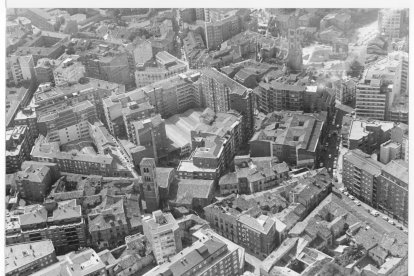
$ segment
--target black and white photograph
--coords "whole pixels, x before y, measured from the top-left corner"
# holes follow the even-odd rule
[[[10,0],[4,9],[5,57],[4,127],[5,147],[4,176],[4,255],[2,267],[6,276],[315,276],[403,276],[414,275],[409,269],[409,192],[409,7],[331,8],[265,8],[228,7],[208,8],[174,7],[174,2],[164,2],[164,7],[144,8],[131,1],[131,8],[118,7],[115,0],[112,8],[59,7],[68,4],[56,1],[52,7],[12,7]]]

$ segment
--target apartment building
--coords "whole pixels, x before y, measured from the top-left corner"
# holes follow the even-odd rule
[[[103,260],[102,255],[97,253],[93,249],[87,248],[83,248],[78,251],[69,253],[65,255],[61,256],[58,263],[53,264],[33,274],[35,276],[62,275],[74,276],[79,275],[92,276],[90,275],[99,276],[104,276],[108,275],[107,269],[107,265]]]
[[[158,159],[166,155],[168,148],[168,142],[166,134],[165,125],[164,119],[162,119],[160,113],[150,118],[138,121],[132,121],[131,126],[132,130],[131,133],[132,143],[139,146],[145,147],[147,153],[142,156],[151,157],[158,161]]]
[[[60,146],[58,142],[50,142],[47,138],[42,135],[40,135],[37,139],[30,154],[32,160],[42,162],[57,163],[59,169],[62,172],[81,174],[89,174],[100,175],[110,177],[132,177],[133,173],[121,160],[119,149],[115,147],[110,147],[110,151],[98,154],[90,148],[85,152],[78,150],[76,146],[71,148],[71,152],[61,151]],[[86,146],[93,144],[91,140]]]
[[[320,138],[325,132],[325,123],[327,116],[327,112],[314,113],[310,114],[301,112],[275,112],[267,115],[253,136],[250,141],[250,156],[255,157],[276,156],[281,163],[283,161],[289,164],[298,167],[313,167],[319,153],[320,142]]]
[[[47,239],[50,239],[53,243],[57,254],[61,254],[65,252],[76,250],[86,245],[85,222],[82,216],[81,206],[76,204],[76,199],[65,201],[55,203],[51,203],[44,206],[38,205],[29,205],[24,208],[24,213],[19,216],[19,222],[21,230],[21,234],[25,242],[30,242]]]
[[[170,213],[164,213],[160,210],[158,210],[153,212],[151,217],[143,220],[143,224],[144,234],[148,239],[152,246],[153,252],[158,265],[162,265],[164,263],[170,263],[170,257],[175,255],[182,250],[181,235],[180,230],[178,224],[174,218]]]
[[[280,111],[285,110],[296,111],[301,110],[307,112],[318,112],[322,111],[333,112],[335,104],[335,91],[329,88],[322,89],[305,81],[304,85],[300,83],[302,79],[297,79],[293,82],[282,78],[283,79],[274,80],[270,82],[260,82],[258,87],[255,91],[258,95],[258,109],[266,114],[275,111]]]
[[[189,247],[186,248],[176,255],[171,258],[170,261],[156,267],[145,274],[145,276],[156,275],[196,275],[211,276],[215,275],[220,276],[233,276],[240,275],[242,271],[240,264],[239,252],[238,247],[233,244],[228,244],[220,238],[215,236],[195,233],[201,237]]]
[[[124,119],[123,115],[123,111],[125,108],[126,114],[128,109],[132,109],[127,106],[132,104],[132,108],[137,107],[139,107],[139,105],[148,103],[148,100],[144,92],[140,89],[136,89],[126,93],[117,93],[110,96],[102,100],[103,106],[104,116],[104,120],[102,120],[108,128],[111,134],[117,137],[128,137]],[[134,117],[138,120],[146,118],[152,114],[151,112],[145,112],[145,108],[142,115],[139,111]]]
[[[201,114],[199,124],[195,129],[190,132],[191,136],[191,145],[193,152],[188,160],[181,160],[177,170],[177,177],[182,178],[189,178],[217,180],[224,172],[226,168],[229,168],[238,149],[242,143],[242,122],[243,118],[238,113],[234,112],[225,113],[219,112],[213,112],[209,107]]]
[[[97,117],[96,107],[89,101],[83,101],[71,107],[69,107],[51,114],[42,116],[38,120],[38,125],[39,133],[45,136],[48,136],[50,142],[59,142],[59,144],[65,144],[74,141],[89,137],[89,123],[96,121]]]
[[[366,154],[359,150],[352,150],[345,154],[343,158],[343,182],[348,191],[362,201],[375,208],[377,208],[386,213],[392,218],[397,220],[407,225],[408,223],[408,163],[402,160],[393,160],[385,165],[377,160],[372,156]]]
[[[213,68],[208,68],[203,70],[202,71],[201,81],[202,91],[202,101],[205,106],[210,108],[215,112],[227,112],[232,109],[240,113],[243,117],[242,126],[242,141],[245,142],[249,140],[254,130],[254,103],[252,90],[247,88]]]
[[[15,54],[7,58],[7,62],[9,63],[9,70],[11,70],[11,74],[15,85],[17,85],[24,81],[29,81],[33,79],[36,79],[35,71],[34,67],[35,67],[34,59],[32,55],[19,55]]]
[[[282,240],[285,234],[284,231],[283,223],[276,218],[264,215],[259,208],[256,212],[252,212],[253,204],[248,204],[251,202],[256,203],[254,197],[248,201],[244,198],[236,199],[234,194],[223,199],[204,208],[207,220],[215,231],[222,236],[245,248],[247,252],[253,254],[259,258],[262,259],[274,249]],[[278,229],[281,233],[277,232]]]
[[[84,82],[68,86],[53,87],[49,84],[44,84],[40,85],[35,93],[31,102],[31,106],[34,106],[38,117],[48,114],[57,112],[62,110],[69,106],[72,106],[84,101],[90,101],[96,108],[98,118],[105,123],[105,112],[103,106],[103,99],[110,96],[112,93],[117,94],[125,93],[125,86],[118,84],[97,79],[86,78]]]
[[[30,100],[31,94],[29,90],[23,87],[17,88],[9,88],[7,87],[5,91],[5,102],[6,106],[5,113],[5,121],[6,127],[11,127],[15,124],[14,120],[17,114],[20,110],[20,109],[24,108],[29,104]]]
[[[385,36],[391,39],[401,38],[403,34],[404,30],[403,23],[404,25],[406,15],[406,11],[401,9],[381,9],[378,13],[378,28],[379,32],[385,34]]]
[[[166,79],[185,72],[188,70],[188,64],[180,60],[166,51],[160,51],[155,56],[156,62],[155,66],[147,66],[139,67],[135,72],[135,81],[136,87],[143,87],[152,83]]]
[[[345,78],[341,80],[340,81],[340,85],[339,89],[336,90],[336,99],[340,101],[343,104],[347,104],[351,103],[355,100],[356,94],[356,83],[353,79],[349,78]]]
[[[19,170],[21,165],[23,161],[29,159],[31,149],[34,143],[34,138],[29,133],[29,128],[25,125],[19,125],[12,128],[6,129],[6,173],[13,173]]]
[[[51,17],[47,12],[41,9],[35,9],[29,8],[31,9],[26,9],[24,13],[24,16],[30,20],[34,26],[38,27],[39,29],[52,32],[55,31],[55,25],[53,21],[52,23]]]
[[[206,45],[208,49],[214,49],[221,45],[226,40],[242,31],[240,21],[238,14],[238,10],[232,9],[204,9],[205,27]]]
[[[388,110],[389,96],[392,90],[392,86],[385,84],[382,80],[365,80],[361,81],[357,84],[356,97],[356,106],[355,110],[357,116],[367,118],[379,120],[384,120]]]
[[[134,135],[133,122],[143,120],[155,116],[155,111],[153,106],[149,102],[145,102],[139,103],[139,101],[132,101],[127,103],[126,102],[126,106],[122,108],[121,113],[122,111],[122,116],[124,125],[128,139],[131,143],[137,139],[134,140]]]
[[[156,112],[162,115],[162,117],[166,118],[178,113],[181,113],[191,108],[201,107],[201,89],[199,83],[200,72],[196,71],[188,71],[161,81],[155,82],[142,88],[142,89],[148,97],[150,102],[154,107]]]
[[[42,202],[45,198],[52,184],[54,179],[53,179],[49,168],[45,166],[39,167],[28,166],[24,170],[16,172],[16,180],[17,188],[20,193],[20,197],[31,201]]]
[[[9,276],[14,275],[22,275],[20,276],[32,275],[33,273],[58,261],[53,244],[51,240],[44,240],[40,241],[26,243],[22,243],[6,246],[5,251],[5,275]]]

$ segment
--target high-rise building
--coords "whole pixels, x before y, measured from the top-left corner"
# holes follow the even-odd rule
[[[229,9],[209,9],[205,8],[204,11],[205,29],[206,41],[206,45],[208,49],[214,49],[221,45],[226,40],[242,31],[240,24],[240,20],[237,14],[239,10]]]
[[[202,90],[202,101],[205,106],[210,108],[215,112],[227,112],[232,109],[235,110],[241,114],[243,118],[242,125],[242,141],[247,141],[253,133],[254,129],[254,103],[252,90],[247,88],[213,68],[210,68],[202,70],[201,82]]]
[[[33,79],[37,79],[35,77],[35,68],[34,70],[35,65],[33,56],[31,55],[23,56],[25,55],[12,55],[12,56],[8,58],[9,65],[15,85],[17,85],[22,82],[25,81],[29,81]]]
[[[85,73],[86,77],[94,78],[125,85],[128,86],[134,86],[134,79],[133,68],[135,68],[135,62],[134,64],[132,53],[122,50],[111,44],[106,44],[102,43],[95,48],[89,51],[81,58],[82,62],[85,67]]]
[[[361,117],[374,119],[379,120],[384,120],[387,113],[387,108],[389,101],[389,95],[392,91],[392,87],[386,84],[379,79],[374,79],[370,80],[364,79],[357,84],[356,97],[356,106],[355,110],[357,116]]]
[[[156,168],[156,164],[154,158],[143,158],[140,164],[140,167],[143,185],[142,186],[143,194],[145,199],[146,207],[148,212],[152,212],[158,210],[160,201],[159,196],[159,190],[157,181]]]
[[[20,170],[21,165],[25,160],[29,159],[31,149],[34,143],[34,138],[30,136],[28,127],[25,125],[20,125],[6,130],[6,173],[13,173]]]
[[[201,74],[197,71],[189,71],[166,79],[161,81],[155,82],[142,88],[142,89],[148,97],[150,102],[154,107],[156,112],[161,114],[165,118],[180,113],[184,112],[189,109],[199,107],[201,106],[201,90],[199,86],[200,82],[199,79]]]
[[[29,135],[34,141],[37,137],[39,133],[37,125],[37,116],[36,111],[31,107],[29,106],[24,108],[19,111],[14,119],[14,125],[25,125],[28,127]]]
[[[152,246],[153,251],[156,261],[160,265],[166,262],[173,256],[182,250],[182,246],[180,229],[178,224],[174,218],[171,213],[164,213],[160,210],[158,210],[153,212],[151,217],[143,220],[143,228],[144,234],[148,239]]]
[[[381,9],[378,13],[378,28],[379,32],[384,34],[387,37],[391,39],[400,38],[403,34],[404,29],[403,24],[405,20],[406,12],[405,10],[397,9]]]

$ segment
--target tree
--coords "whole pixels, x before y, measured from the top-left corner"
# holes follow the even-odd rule
[[[364,67],[361,63],[356,60],[354,60],[350,65],[350,67],[348,71],[347,70],[347,74],[353,77],[359,78],[361,75],[364,69]]]

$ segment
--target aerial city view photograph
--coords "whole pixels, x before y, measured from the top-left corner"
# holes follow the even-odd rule
[[[167,8],[161,8],[8,8],[4,10],[6,43],[5,48],[5,189],[4,256],[2,268],[6,276],[216,276],[408,276],[409,257],[408,252],[409,182],[409,8]]]

